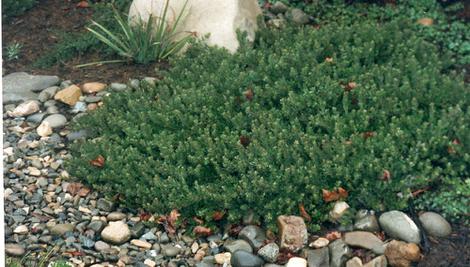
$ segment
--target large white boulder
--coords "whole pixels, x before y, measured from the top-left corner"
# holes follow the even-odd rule
[[[239,45],[237,34],[237,30],[247,33],[248,40],[253,41],[255,37],[255,33],[257,29],[257,18],[262,12],[257,0],[188,0],[184,13],[183,19],[179,24],[177,28],[177,32],[189,34],[190,33],[202,38],[209,34],[209,36],[205,41],[210,45],[224,47],[233,53],[238,49]],[[129,16],[129,20],[131,24],[138,22],[148,22],[150,14],[155,18],[160,17],[167,0],[134,0],[130,7]],[[183,9],[186,0],[170,0],[168,12],[166,20],[171,26]]]

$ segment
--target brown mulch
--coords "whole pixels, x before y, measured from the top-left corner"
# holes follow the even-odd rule
[[[453,233],[449,237],[436,239],[431,237],[429,238],[431,246],[430,252],[426,254],[423,259],[418,265],[418,267],[466,267],[470,266],[470,228],[462,225],[458,226],[454,225]]]
[[[22,44],[21,54],[19,60],[7,61],[3,61],[3,68],[4,74],[15,72],[23,71],[34,74],[58,75],[62,79],[66,79],[78,83],[89,81],[114,82],[126,82],[130,78],[142,78],[148,76],[155,76],[155,70],[156,64],[152,65],[108,64],[98,66],[88,67],[79,69],[74,66],[86,63],[102,61],[103,59],[99,54],[90,52],[66,62],[61,63],[46,69],[37,68],[33,66],[34,62],[49,52],[54,51],[54,47],[60,40],[56,33],[61,32],[77,33],[85,31],[93,12],[91,8],[78,8],[77,4],[80,0],[39,0],[37,5],[23,15],[15,18],[2,25],[2,34],[3,48],[14,42]]]

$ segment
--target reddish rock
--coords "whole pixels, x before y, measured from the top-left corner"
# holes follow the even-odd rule
[[[89,82],[91,83],[86,83],[82,85],[82,89],[83,93],[87,93],[87,94],[99,92],[105,89],[107,86],[106,84],[97,82]]]
[[[308,236],[307,229],[303,218],[296,216],[278,216],[277,222],[279,229],[281,242],[280,247],[288,249],[292,251],[297,251],[303,248],[306,243],[307,245],[307,240]]]
[[[385,255],[388,261],[388,264],[393,267],[410,267],[412,262],[416,262],[420,261],[421,257],[422,257],[420,251],[419,247],[414,243],[408,243],[400,241],[392,240],[387,246],[385,250]]]
[[[54,99],[62,102],[71,106],[74,106],[79,100],[80,96],[82,96],[81,90],[78,86],[74,85],[72,85],[56,93],[54,97]]]

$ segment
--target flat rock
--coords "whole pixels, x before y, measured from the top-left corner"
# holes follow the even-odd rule
[[[97,82],[90,82],[88,83],[84,83],[82,86],[82,92],[87,94],[99,92],[105,89],[106,89],[107,85],[103,83]]]
[[[417,243],[417,245],[421,241],[419,229],[410,217],[404,213],[400,211],[391,211],[383,213],[380,217],[379,222],[381,227],[389,236],[406,241],[407,242]]]
[[[112,212],[107,215],[107,220],[110,221],[118,221],[126,218],[127,217],[126,214],[125,214],[121,212]]]
[[[247,32],[247,36],[250,41],[253,41],[258,27],[257,19],[262,13],[257,0],[212,0],[210,6],[206,0],[188,0],[186,8],[186,15],[179,25],[177,25],[177,32],[183,33],[194,32],[199,37],[210,36],[205,41],[210,45],[224,47],[233,53],[238,49],[239,45],[237,34],[237,30],[243,32]],[[150,14],[158,18],[165,5],[166,1],[160,0],[134,0],[130,8],[129,17],[132,23],[143,21],[148,21]],[[187,0],[175,0],[169,2],[169,10],[172,10],[175,15],[180,14]],[[173,21],[175,16],[168,16],[168,20]]]
[[[129,242],[133,245],[134,245],[140,248],[149,249],[152,247],[152,244],[148,242],[141,240],[138,239],[134,239]]]
[[[330,241],[328,239],[321,237],[317,239],[316,240],[309,244],[309,246],[315,248],[315,249],[322,248],[328,246],[328,245]]]
[[[15,72],[17,73],[12,73],[3,77],[2,82],[3,104],[8,103],[17,102],[34,99],[37,99],[37,96],[34,92],[42,90],[55,85],[59,83],[59,79],[57,76],[35,75],[31,75],[27,73],[23,72]]]
[[[39,136],[44,137],[50,136],[53,132],[53,130],[49,123],[44,121],[37,127],[36,131]]]
[[[303,248],[307,244],[308,234],[306,226],[304,221],[302,217],[294,216],[282,216],[277,217],[277,222],[279,230],[281,242],[279,247],[288,249],[292,251],[297,251]]]
[[[263,245],[265,240],[266,240],[266,236],[264,230],[257,226],[253,225],[249,225],[249,226],[244,227],[239,233],[238,237],[248,242],[254,249],[258,249]]]
[[[231,253],[229,252],[224,252],[226,253],[221,253],[214,255],[215,263],[222,265],[226,264],[230,264],[231,258]]]
[[[344,266],[345,262],[351,257],[352,251],[341,239],[338,239],[329,244],[330,256],[330,266],[333,267],[340,267]]]
[[[361,210],[356,213],[354,227],[355,230],[359,230],[372,232],[376,232],[380,231],[380,229],[378,221],[375,215],[374,211],[362,210]]]
[[[5,253],[10,256],[14,256],[17,257],[21,256],[25,254],[25,248],[22,246],[18,244],[7,243],[6,245],[5,243]]]
[[[63,89],[56,93],[55,97],[54,95],[54,100],[57,100],[70,106],[74,106],[79,100],[82,95],[81,90],[78,86],[74,85],[70,85],[70,86]]]
[[[33,100],[30,100],[26,101],[17,106],[12,112],[8,112],[8,116],[9,115],[12,117],[24,117],[30,115],[39,111],[40,109],[38,101]]]
[[[362,260],[358,257],[353,257],[353,258],[347,261],[346,263],[346,267],[363,267]]]
[[[232,254],[237,251],[240,250],[242,250],[251,253],[253,252],[253,248],[251,246],[248,242],[244,240],[239,239],[237,240],[229,240],[225,241],[224,246],[225,250],[232,253]]]
[[[119,245],[124,243],[128,241],[131,237],[131,233],[127,224],[121,221],[117,221],[113,222],[110,222],[108,226],[105,227],[101,233],[101,236],[104,241]]]
[[[68,232],[72,232],[74,229],[75,228],[74,225],[70,224],[58,224],[53,226],[49,229],[52,235],[57,236],[62,236],[66,233]]]
[[[352,232],[344,233],[343,239],[346,244],[353,247],[358,247],[367,249],[372,251],[376,254],[380,255],[384,253],[385,249],[385,245],[383,241],[373,234],[369,232],[361,231],[356,231]]]
[[[324,248],[312,250],[304,250],[303,253],[306,258],[307,258],[308,266],[311,267],[327,267],[331,266],[329,264],[330,260],[329,251],[328,247],[324,247]]]
[[[419,220],[420,220],[423,227],[428,234],[432,236],[439,237],[445,237],[450,235],[452,231],[452,228],[448,221],[439,214],[438,213],[430,212],[425,212],[419,216]]]
[[[383,255],[382,255],[375,258],[362,266],[366,267],[387,267],[388,263],[387,258]]]
[[[297,257],[294,257],[290,258],[286,265],[286,267],[307,267],[307,260],[303,258]]]
[[[258,255],[264,259],[266,261],[272,263],[276,262],[279,254],[279,246],[275,243],[270,243],[262,247],[258,250]]]
[[[48,122],[50,127],[54,129],[55,128],[60,128],[65,126],[67,122],[67,120],[65,116],[61,114],[53,114],[48,116],[42,121],[44,122]]]
[[[17,234],[27,234],[29,231],[27,226],[25,225],[20,225],[16,227],[13,232]]]
[[[239,250],[234,253],[233,254],[231,258],[231,265],[234,267],[259,267],[263,266],[264,262],[261,258],[248,252],[241,250]]]
[[[339,201],[335,203],[333,209],[329,212],[330,216],[333,220],[337,220],[341,218],[346,212],[349,208],[349,206],[346,202],[342,201]]]

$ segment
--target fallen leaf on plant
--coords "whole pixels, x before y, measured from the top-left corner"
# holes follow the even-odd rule
[[[81,197],[86,197],[89,193],[91,191],[90,188],[84,187],[82,187],[78,192],[77,194]]]
[[[71,183],[67,186],[66,191],[66,192],[70,193],[73,197],[74,196],[79,192],[83,185],[80,183]]]
[[[413,192],[412,193],[413,197],[415,197],[429,190],[429,187],[424,187],[426,188],[419,189]]]
[[[382,175],[381,180],[385,181],[386,182],[390,181],[391,177],[391,175],[390,171],[386,170],[384,170]]]
[[[222,220],[225,214],[225,213],[220,211],[216,211],[216,213],[215,211],[212,217],[214,221],[218,221]]]
[[[331,191],[324,189],[322,189],[323,199],[326,202],[331,202],[339,199],[339,197],[336,191]]]
[[[105,162],[105,158],[101,155],[98,155],[95,159],[90,161],[90,164],[93,166],[101,168],[104,167]]]
[[[346,199],[348,197],[348,193],[347,190],[343,189],[345,188],[339,187],[337,191],[338,193],[339,198],[342,199]]]
[[[252,89],[251,88],[247,90],[243,93],[245,97],[248,101],[251,101],[253,99],[254,95],[254,93]]]
[[[304,204],[300,203],[302,204],[299,204],[299,208],[301,216],[308,222],[310,222],[312,220],[311,216],[307,213],[305,209]]]
[[[146,212],[142,212],[139,216],[141,221],[148,221],[150,219],[151,215],[151,214]]]
[[[425,26],[429,26],[433,25],[433,19],[429,18],[422,18],[418,20],[418,24]]]
[[[334,231],[327,233],[325,237],[327,239],[330,241],[333,241],[337,239],[340,239],[342,235],[341,234],[341,233],[337,231]]]
[[[202,224],[205,222],[203,220],[197,217],[193,217],[193,220],[198,224]]]
[[[333,62],[333,58],[331,57],[326,57],[325,60],[326,62],[331,63]]]
[[[376,134],[376,133],[372,131],[367,131],[369,132],[364,132],[363,134],[363,138],[367,139],[375,136]]]
[[[75,6],[78,8],[87,8],[89,7],[89,3],[86,1],[81,1]]]
[[[348,193],[344,188],[340,187],[338,189],[330,191],[325,189],[322,189],[323,199],[326,202],[330,202],[335,201],[340,199],[344,199],[348,197]]]
[[[358,86],[357,85],[355,82],[349,82],[345,87],[344,89],[347,91],[351,91]]]
[[[158,218],[158,223],[163,225],[166,231],[171,234],[175,234],[176,232],[176,223],[179,217],[180,217],[180,213],[175,209],[173,209],[170,213],[169,215],[163,215]]]
[[[201,226],[197,226],[193,229],[193,233],[199,236],[207,236],[211,235],[212,232],[210,228],[205,227]]]
[[[249,138],[250,137],[244,136],[240,136],[240,143],[245,147],[247,147],[250,143],[251,142]]]

